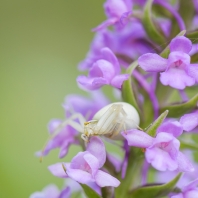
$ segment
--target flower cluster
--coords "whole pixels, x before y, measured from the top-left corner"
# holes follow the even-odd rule
[[[141,68],[148,72],[163,72],[161,73],[160,74],[160,80],[163,85],[168,85],[174,88],[179,89],[183,89],[187,86],[191,86],[198,82],[198,64],[190,64],[190,57],[188,53],[190,52],[192,48],[192,44],[190,40],[187,38],[183,36],[179,36],[171,40],[169,45],[170,49],[170,53],[167,60],[158,55],[153,53],[147,53],[139,57],[138,61]]]
[[[143,196],[149,198],[168,196],[172,198],[198,198],[198,178],[197,174],[198,168],[196,155],[198,126],[198,49],[198,1],[189,0],[184,4],[193,10],[189,10],[190,16],[183,11],[184,1],[180,0],[175,1],[145,0],[106,0],[104,8],[107,19],[93,29],[95,36],[85,60],[81,61],[78,67],[80,71],[86,71],[88,75],[80,75],[77,79],[78,86],[90,93],[90,98],[74,95],[67,96],[63,105],[65,112],[66,119],[52,119],[48,125],[50,139],[41,151],[35,154],[41,157],[48,155],[50,151],[56,148],[60,149],[59,158],[65,157],[71,144],[80,146],[81,151],[72,158],[71,162],[57,163],[47,167],[54,176],[62,178],[65,182],[63,189],[59,190],[55,185],[49,185],[40,192],[33,193],[30,198],[57,198],[70,197],[76,193],[81,193],[82,197],[102,197],[106,198],[113,197],[130,197],[139,198]],[[110,102],[100,89],[106,84],[116,90],[120,97],[115,97],[116,103]],[[148,175],[152,175],[152,179],[148,179]],[[112,144],[112,150],[107,144]]]

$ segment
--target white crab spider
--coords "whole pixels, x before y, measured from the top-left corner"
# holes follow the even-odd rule
[[[120,133],[122,131],[124,131],[130,129],[137,128],[139,124],[140,121],[138,113],[136,109],[131,105],[127,103],[123,102],[117,102],[108,105],[104,107],[95,114],[92,120],[84,123],[84,132],[81,136],[84,141],[85,139],[85,142],[88,142],[90,137],[92,136],[99,135],[104,135],[109,138],[114,139],[119,139],[122,137]]]
[[[120,132],[123,131],[130,129],[138,128],[138,127],[140,120],[137,110],[131,105],[125,102],[118,102],[107,105],[100,110],[94,115],[93,120],[87,121],[85,119],[80,113],[76,113],[74,114],[68,119],[62,122],[56,129],[50,137],[50,139],[51,139],[57,135],[65,126],[70,125],[76,130],[82,133],[81,137],[86,143],[90,141],[89,140],[91,136],[102,135],[112,139],[118,139],[122,138]],[[78,119],[79,123],[74,120]],[[43,153],[45,149],[45,147],[44,146]]]

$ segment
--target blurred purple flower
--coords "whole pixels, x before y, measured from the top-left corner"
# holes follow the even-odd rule
[[[49,140],[43,152],[41,151],[37,152],[36,155],[39,156],[45,156],[52,150],[56,148],[60,148],[59,157],[59,158],[63,158],[68,152],[68,150],[71,144],[77,144],[79,143],[76,137],[79,133],[74,129],[70,126],[67,126],[63,128],[53,139]],[[48,127],[49,133],[52,135],[57,128],[62,122],[62,120],[58,119],[54,119],[49,122]]]
[[[102,48],[107,47],[116,55],[120,63],[121,64],[125,67],[127,67],[133,60],[137,58],[141,55],[152,51],[153,53],[153,46],[150,46],[150,45],[147,39],[145,31],[141,23],[137,21],[133,21],[133,23],[131,23],[124,27],[122,30],[118,31],[111,31],[107,29],[102,30],[104,31],[97,32],[94,38],[90,47],[90,49],[86,57],[86,59],[81,62],[80,63],[78,67],[81,70],[86,70],[91,68],[94,62],[98,60],[103,58],[101,51]]]
[[[198,110],[191,113],[187,114],[185,114],[185,115],[181,117],[180,122],[184,130],[188,132],[192,130],[196,127],[198,126]]]
[[[103,59],[98,60],[94,63],[89,72],[89,77],[84,76],[80,76],[77,78],[77,82],[79,83],[81,87],[90,90],[94,90],[98,89],[104,85],[110,85],[117,88],[121,88],[123,81],[127,80],[130,76],[127,74],[120,74],[121,69],[118,61],[116,57],[113,53],[109,48],[104,48],[101,50],[102,56],[103,54]]]
[[[96,182],[97,185],[101,187],[110,186],[116,187],[119,186],[120,182],[115,178],[107,173],[103,171],[99,170],[104,164],[106,160],[106,154],[105,147],[102,141],[97,137],[92,137],[87,147],[87,151],[83,152],[79,152],[72,160],[71,163],[66,163],[64,164],[66,168],[66,174],[62,168],[60,163],[53,165],[52,165],[48,167],[52,174],[59,177],[63,177],[64,178],[68,176],[69,177],[80,183],[87,184],[91,182]]]
[[[190,64],[190,56],[187,54],[191,51],[192,45],[191,41],[187,38],[183,36],[179,36],[171,40],[170,46],[169,44],[171,53],[169,55],[168,59],[165,59],[156,54],[150,53],[145,54],[141,56],[138,60],[140,67],[144,70],[148,72],[162,72],[160,75],[160,80],[163,85],[168,85],[174,88],[179,89],[183,89],[187,86],[191,86],[195,84],[196,80],[198,83],[198,64]]]
[[[115,169],[118,173],[121,169],[122,165],[122,158],[121,160],[120,156],[118,156],[112,153],[108,153],[110,154],[107,154],[107,159],[112,163],[115,168]]]
[[[67,198],[71,197],[71,195],[70,188],[68,187],[64,188],[62,191],[58,191],[60,190],[54,185],[52,184],[50,185],[49,185],[46,187],[40,192],[36,192],[30,195],[30,198]]]
[[[179,123],[181,122],[175,121],[167,121],[163,123],[158,127],[157,132],[157,133],[164,132],[172,134],[175,138],[176,137],[180,136],[183,132],[183,128],[181,124]]]
[[[91,94],[91,98],[88,98],[77,94],[69,95],[65,98],[65,100],[63,104],[63,108],[65,109],[66,113],[66,117],[69,117],[71,113],[79,113],[83,115],[87,120],[91,120],[95,114],[97,112],[102,108],[110,103],[109,102],[109,101],[104,94],[100,91],[93,91],[89,94]]]
[[[133,146],[137,147],[146,148],[145,156],[147,160],[147,162],[151,163],[152,166],[158,170],[163,171],[169,170],[172,171],[176,170],[183,171],[193,171],[194,169],[189,161],[179,150],[180,142],[170,133],[163,132],[159,132],[155,138],[151,137],[147,133],[140,131],[136,129],[133,129],[126,132],[122,132],[123,137],[128,141],[129,146]],[[170,128],[172,127],[170,124]]]
[[[89,99],[80,95],[70,95],[66,97],[63,106],[66,112],[66,116],[69,120],[69,118],[72,114],[79,113],[83,115],[87,120],[91,120],[95,113],[105,106],[110,103],[109,102],[108,100],[100,91],[96,91],[91,93],[91,98]],[[45,156],[52,150],[56,148],[60,148],[59,157],[59,158],[63,158],[68,152],[68,150],[71,144],[78,144],[77,136],[79,135],[79,132],[75,130],[75,129],[68,125],[67,125],[54,137],[48,142],[42,154],[42,150],[36,153],[37,156]],[[50,135],[53,135],[54,132],[57,128],[63,121],[59,119],[53,119],[49,122],[48,126],[48,130]]]
[[[132,0],[106,0],[105,4],[104,2],[104,7],[106,15],[109,18],[101,24],[95,28],[94,27],[93,31],[97,31],[107,27],[107,26],[114,25],[114,24],[118,26],[120,25],[120,20],[124,14],[125,16],[126,14],[131,12],[132,8]]]
[[[190,150],[184,150],[184,154],[191,160],[195,169],[195,171],[191,172],[185,172],[185,174],[183,174],[182,178],[178,181],[177,186],[178,187],[182,189],[185,185],[193,180],[197,179],[198,171],[198,167],[197,163],[193,162],[193,152]],[[175,178],[179,172],[178,173],[178,170],[174,171],[168,171],[160,172],[156,172],[156,177],[155,181],[161,183],[166,183]]]
[[[181,193],[180,193],[176,195],[170,197],[172,198],[194,198],[198,197],[198,186],[197,188],[198,183],[198,179],[197,179],[193,181],[183,188]]]

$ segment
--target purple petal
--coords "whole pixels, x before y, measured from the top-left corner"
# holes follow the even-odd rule
[[[53,198],[58,196],[59,192],[59,190],[56,185],[50,184],[52,185],[49,185],[43,189],[43,193],[45,194],[45,198]]]
[[[198,84],[198,64],[190,64],[188,68],[188,74],[195,79],[195,80]]]
[[[127,24],[130,20],[130,16],[132,13],[132,11],[128,11],[128,12],[123,13],[121,17],[120,18],[120,22],[122,26],[123,24],[123,26]]]
[[[128,145],[131,146],[139,147],[144,148],[146,148],[152,145],[154,138],[153,138],[146,133],[139,130],[133,129],[131,130],[129,130],[125,132],[121,132],[122,136],[128,141]]]
[[[85,171],[78,169],[73,169],[69,167],[71,166],[67,165],[66,168],[68,176],[72,179],[73,179],[78,182],[84,184],[86,184],[90,182],[94,182],[94,179],[93,179],[91,174]]]
[[[164,132],[169,133],[176,137],[180,136],[181,135],[183,131],[183,127],[181,126],[180,122],[176,121],[172,122],[166,122],[161,125],[157,130],[158,134],[160,132]]]
[[[98,111],[103,107],[108,104],[109,104],[109,102],[108,100],[102,92],[97,90],[98,91],[92,91],[91,94],[91,98],[84,97],[80,95],[76,94],[72,94],[66,97],[63,106],[66,111],[66,115],[71,115],[71,110],[75,112],[81,113],[83,116],[87,118],[87,120],[91,120],[97,111]],[[78,132],[73,130],[72,132],[73,134]],[[90,115],[87,117],[88,113]]]
[[[108,82],[110,82],[112,78],[116,75],[114,67],[112,63],[106,60],[102,59],[99,60],[95,62],[90,70],[89,74],[90,78],[94,78],[101,77],[105,78]]]
[[[186,172],[190,172],[194,171],[194,168],[192,164],[186,156],[181,152],[179,152],[177,157],[178,167],[178,171]]]
[[[74,157],[71,162],[70,164],[70,168],[73,169],[80,169],[91,173],[91,169],[89,165],[84,158],[84,154],[85,155],[90,153],[86,151],[84,152],[80,152],[75,156]]]
[[[99,168],[101,168],[104,164],[106,160],[106,153],[105,146],[101,139],[97,137],[92,137],[90,140],[90,141],[87,146],[87,151],[89,152],[96,157],[99,161]]]
[[[188,185],[183,188],[183,191],[187,191],[191,189],[196,188],[196,187],[198,184],[198,179],[195,179],[195,180],[189,183]]]
[[[195,84],[195,80],[187,74],[184,70],[176,68],[170,68],[169,70],[160,74],[160,80],[163,85],[168,85],[176,89],[180,89],[181,90],[185,88],[187,86],[191,86]]]
[[[63,104],[63,106],[66,112],[67,117],[69,117],[68,114],[71,115],[71,110],[75,112],[79,112],[80,113],[84,116],[85,116],[89,108],[91,108],[92,104],[91,106],[92,101],[89,98],[81,96],[82,95],[74,94],[70,94],[72,95],[68,95],[65,99],[65,100]]]
[[[184,198],[183,194],[181,193],[178,194],[170,197],[173,198]]]
[[[114,54],[110,49],[106,47],[107,48],[102,48],[101,51],[102,54],[104,59],[110,62],[110,64],[111,62],[113,66],[116,74],[119,74],[120,72],[120,66],[116,56]]]
[[[84,158],[87,163],[87,165],[88,163],[90,167],[92,172],[92,176],[94,177],[99,168],[99,162],[97,158],[91,154],[87,153],[89,154],[85,154],[84,157]]]
[[[172,171],[177,169],[178,165],[177,161],[177,157],[179,149],[180,143],[173,135],[168,133],[161,132],[157,134],[157,135],[153,142],[153,145],[146,149],[146,151],[145,155],[148,162],[152,164],[152,166],[156,168],[158,170],[163,171],[168,170]]]
[[[160,132],[160,134],[159,132],[153,142],[153,145],[151,146],[154,146],[158,144],[165,143],[169,143],[173,145],[171,146],[173,146],[178,150],[179,150],[180,144],[179,140],[176,139],[172,134],[164,132]]]
[[[111,25],[115,24],[118,20],[119,19],[115,17],[111,17],[113,18],[110,18],[105,21],[96,27],[91,30],[94,32],[95,32],[103,29]]]
[[[179,36],[173,39],[172,40],[170,44],[170,50],[171,52],[176,51],[180,51],[185,53],[189,53],[191,51],[192,47],[192,42],[187,38],[183,36]]]
[[[190,62],[190,56],[187,54],[183,52],[175,51],[176,52],[172,52],[169,54],[168,61],[168,66],[167,70],[168,69],[171,67],[178,67],[178,69],[182,69],[187,71],[188,66],[189,68]]]
[[[128,79],[130,75],[128,74],[120,74],[122,75],[118,75],[114,77],[111,81],[111,85],[117,88],[121,88],[122,85],[124,81]]]
[[[35,193],[31,194],[29,198],[45,198],[45,196],[43,192],[33,192]]]
[[[119,19],[123,13],[128,12],[126,11],[130,11],[131,7],[132,4],[125,0],[125,1],[112,0],[108,0],[104,3],[104,7],[106,15],[110,18],[111,17],[115,17]],[[130,7],[127,6],[131,5],[130,6]]]
[[[178,166],[177,161],[172,159],[168,152],[165,151],[157,147],[153,147],[155,148],[147,148],[145,154],[145,156],[148,162],[152,164],[153,167],[160,171],[164,171],[168,170],[172,171],[176,170]]]
[[[71,196],[71,191],[70,187],[66,187],[66,188],[62,190],[58,198],[70,198]],[[53,196],[53,198],[54,198],[54,197]]]
[[[172,23],[170,20],[171,19],[163,18],[159,18],[155,19],[157,20],[157,25],[158,23],[164,33],[167,38],[170,34],[170,31]]]
[[[193,130],[197,125],[198,127],[198,111],[196,111],[194,112],[189,114],[185,114],[185,115],[181,117],[180,122],[184,130],[189,132],[189,131]]]
[[[77,79],[77,81],[82,87],[83,88],[90,90],[94,90],[98,89],[104,85],[109,83],[108,82],[106,79],[105,79],[101,77],[95,78],[89,78],[85,76],[79,76]]]
[[[107,156],[108,160],[112,163],[118,173],[121,169],[122,161],[120,158],[120,157],[117,156],[112,154],[107,154]]]
[[[62,163],[58,163],[48,166],[49,171],[55,176],[63,178],[67,178],[68,177],[64,170],[62,166]]]
[[[94,182],[89,182],[87,185],[100,195],[101,195],[101,189],[96,183],[94,179]],[[82,190],[82,189],[81,188],[81,190]]]
[[[156,54],[152,53],[149,53],[145,54],[139,57],[138,62],[141,68],[146,71],[149,72],[157,72],[164,71],[167,67],[167,59],[165,59]]]
[[[74,139],[73,137],[71,138],[68,137],[67,140],[63,141],[63,143],[60,148],[59,157],[59,158],[63,158],[66,154],[67,155],[69,148],[71,144],[79,144],[79,141]]]
[[[193,198],[198,197],[198,189],[192,189],[186,192],[185,193],[185,198]]]
[[[50,123],[49,121],[47,128],[48,126],[48,130],[50,134],[53,134],[54,130],[62,123],[62,120],[58,119],[52,119],[51,121],[50,119]]]
[[[36,192],[30,195],[30,198],[58,198],[59,194],[59,190],[58,189],[55,185],[51,184],[49,185],[42,190],[42,192]]]
[[[114,177],[107,173],[100,170],[96,173],[95,178],[95,180],[98,186],[99,185],[101,187],[109,186],[118,187],[120,185],[120,181],[118,180]]]

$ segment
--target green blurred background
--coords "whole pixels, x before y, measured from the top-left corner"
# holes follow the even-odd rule
[[[40,190],[50,183],[56,183],[60,188],[62,185],[62,180],[51,175],[47,168],[48,165],[58,162],[58,151],[53,151],[41,164],[34,154],[37,150],[41,149],[47,138],[47,132],[46,125],[51,118],[64,118],[64,112],[61,106],[66,95],[72,93],[84,93],[78,89],[76,82],[76,78],[79,73],[77,69],[77,64],[85,57],[94,34],[90,30],[105,19],[102,6],[104,1],[83,0],[79,1],[65,0],[1,0],[0,15],[0,88],[1,92],[0,113],[0,128],[1,132],[0,141],[0,198],[7,198],[15,197],[24,198],[28,197],[32,192]],[[72,152],[76,154],[77,147],[71,147],[69,154],[63,161],[71,160]]]

